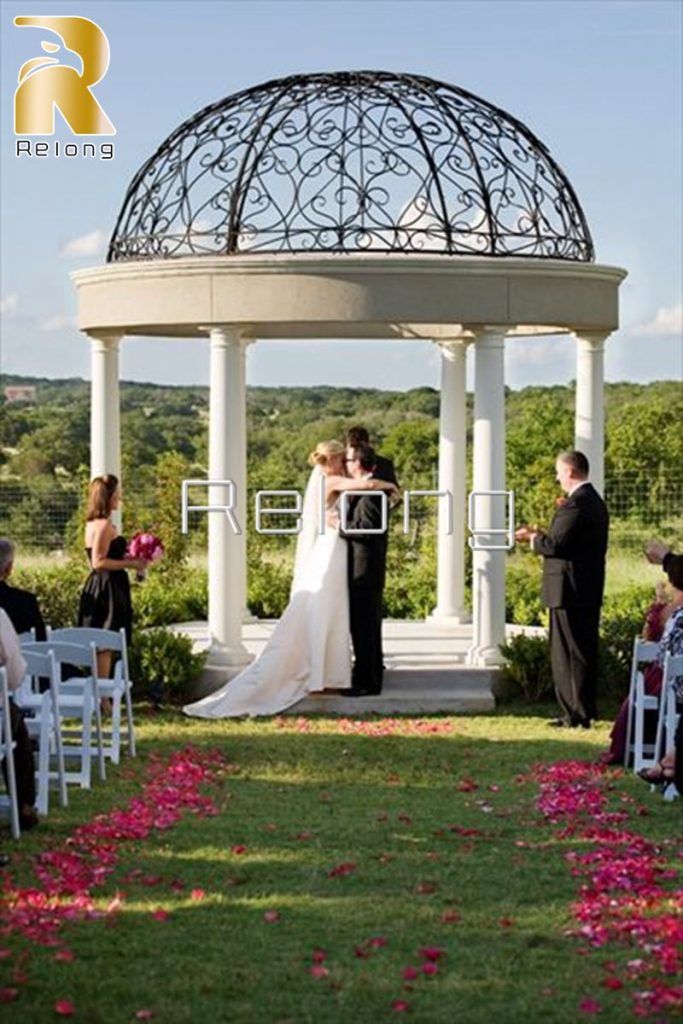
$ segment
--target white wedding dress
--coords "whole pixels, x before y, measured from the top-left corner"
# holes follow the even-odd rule
[[[183,707],[185,714],[196,717],[213,718],[273,715],[285,710],[309,694],[328,688],[349,688],[351,684],[351,661],[347,564],[347,544],[339,533],[339,518],[337,504],[326,511],[324,532],[320,532],[318,510],[321,498],[321,471],[316,467],[311,474],[305,495],[290,602],[261,653],[248,667],[217,691],[199,701]]]

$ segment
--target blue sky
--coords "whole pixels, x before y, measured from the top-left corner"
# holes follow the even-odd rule
[[[683,379],[682,304],[682,12],[679,0],[550,2],[480,0],[476,3],[351,0],[340,2],[174,2],[146,0],[81,3],[0,3],[2,45],[1,210],[1,370],[47,376],[89,376],[88,343],[73,326],[76,303],[68,272],[99,263],[131,176],[162,140],[182,121],[208,103],[260,82],[294,72],[371,68],[422,73],[468,89],[520,118],[544,141],[578,192],[595,241],[598,261],[628,268],[629,276],[621,291],[621,330],[608,341],[606,368],[608,380]],[[38,54],[36,31],[12,26],[16,14],[81,14],[101,24],[111,44],[111,66],[96,95],[117,129],[115,160],[16,159],[14,150],[13,97],[19,65]],[[248,381],[253,384],[341,384],[399,388],[438,383],[438,351],[429,344],[261,342],[248,350]],[[168,383],[208,382],[208,346],[198,342],[127,340],[122,350],[122,377]],[[574,344],[568,339],[515,341],[508,346],[506,374],[510,386],[565,382],[575,376]],[[74,140],[67,128],[59,126],[55,138]]]

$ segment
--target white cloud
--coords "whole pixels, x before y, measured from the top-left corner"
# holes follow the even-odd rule
[[[17,312],[19,304],[19,299],[17,293],[11,293],[0,299],[0,314],[4,316],[11,316]]]
[[[65,256],[91,256],[99,254],[103,252],[107,237],[104,231],[97,229],[89,233],[69,240],[63,244],[60,250],[60,255]]]
[[[77,326],[77,321],[76,317],[60,313],[57,313],[41,321],[40,326],[40,330],[46,332],[54,332],[73,328]]]
[[[627,333],[631,335],[652,336],[662,337],[673,336],[683,333],[683,304],[670,307],[659,307],[653,319],[646,323],[628,328]]]

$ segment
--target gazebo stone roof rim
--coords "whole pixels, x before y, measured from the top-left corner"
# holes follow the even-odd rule
[[[621,282],[627,277],[628,271],[613,264],[588,263],[547,258],[509,257],[502,260],[498,257],[401,253],[392,255],[376,252],[354,253],[271,253],[225,256],[191,256],[168,259],[152,259],[101,264],[72,271],[69,276],[77,285],[86,281],[117,279],[127,277],[218,274],[222,276],[273,273],[311,272],[317,270],[325,272],[356,270],[370,274],[381,272],[421,274],[450,273],[455,275],[482,274],[563,277],[584,277]]]
[[[150,261],[99,266],[72,273],[78,296],[79,329],[87,331],[119,329],[124,333],[197,337],[197,325],[233,324],[253,337],[346,337],[395,336],[395,326],[471,324],[513,326],[544,325],[558,328],[614,331],[618,326],[618,288],[626,273],[621,268],[563,262],[405,256],[373,256],[294,256],[290,255]]]
[[[107,257],[109,262],[248,252],[361,252],[457,254],[592,261],[595,253],[586,219],[572,185],[545,145],[520,119],[466,89],[419,74],[363,70],[289,75],[244,89],[204,107],[177,127],[142,166],[132,180],[116,222]]]

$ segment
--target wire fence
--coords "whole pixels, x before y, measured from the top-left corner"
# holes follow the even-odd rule
[[[0,536],[7,536],[21,549],[48,552],[63,551],[82,547],[82,491],[73,486],[36,486],[26,483],[3,481],[0,493]],[[662,482],[634,474],[606,480],[605,495],[611,518],[610,549],[629,551],[641,548],[648,538],[659,536],[679,549],[683,541],[683,473]],[[123,512],[124,532],[130,533],[154,523],[155,500],[153,490],[133,492],[128,488]],[[206,517],[195,513],[191,518],[191,545],[198,548],[204,547],[206,537]],[[248,529],[254,528],[254,496],[250,495],[248,503]],[[178,515],[180,521],[180,494],[178,500]]]

